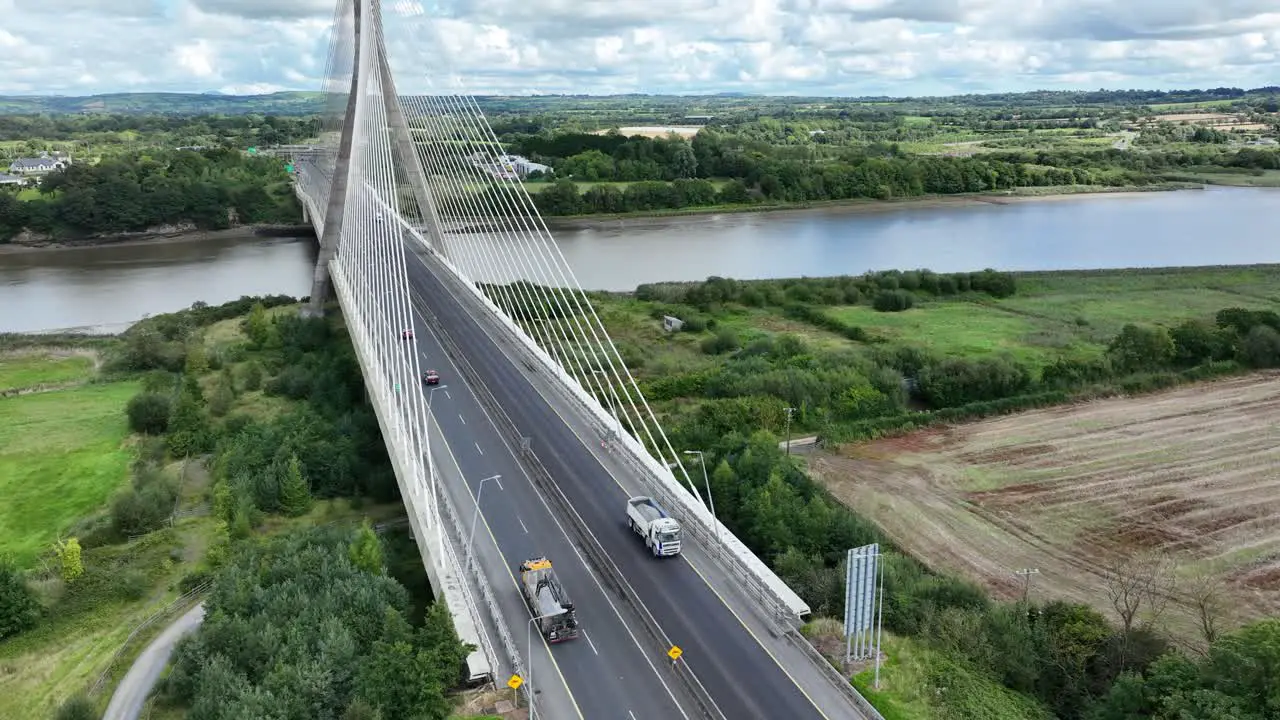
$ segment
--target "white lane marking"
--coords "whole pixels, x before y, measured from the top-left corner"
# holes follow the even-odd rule
[[[545,638],[539,633],[539,638],[549,660],[564,688],[579,720],[586,720],[569,685]],[[459,478],[464,478],[461,468],[443,431],[433,416],[428,414],[428,430],[433,423],[439,436],[439,443],[442,444]],[[501,547],[494,536],[487,519],[482,510],[481,515],[486,532],[489,536],[494,547],[501,553]],[[521,586],[511,569],[506,567],[506,576],[510,579],[512,588],[519,593]],[[474,493],[468,485],[466,489],[474,503],[477,499]],[[425,322],[417,308],[413,311]],[[529,658],[528,662],[532,663],[534,658]]]
[[[451,400],[452,399],[450,394],[448,390],[444,390],[445,397]]]
[[[494,476],[494,482],[498,485],[499,489],[505,491],[505,489],[502,485],[501,480],[499,476]]]
[[[630,496],[627,489],[604,460],[598,456],[587,442],[579,435],[574,426],[562,413],[547,392],[556,392],[531,380],[520,368],[523,363],[523,357],[517,349],[505,342],[505,337],[501,337],[489,331],[481,320],[475,320],[481,333],[486,336],[513,367],[517,374],[526,380],[536,395],[541,396],[547,406],[558,419],[568,428],[570,433],[586,450],[588,454],[594,458],[607,475],[622,492],[624,496]],[[696,564],[682,553],[678,558],[686,563],[693,571],[708,589],[732,616],[757,645],[773,662],[817,712],[824,718],[829,717],[813,699],[805,687],[801,685],[767,645],[760,638],[723,596]],[[439,282],[443,284],[424,260],[418,258],[420,263],[427,267],[428,273]],[[574,398],[565,398],[562,394],[557,392],[557,397],[569,401],[571,408]],[[594,534],[585,523],[581,522],[582,527],[595,539]],[[487,409],[480,405],[481,409],[488,416]],[[552,516],[558,524],[560,523],[553,512]],[[455,297],[455,301],[460,304],[463,302]],[[595,578],[588,565],[589,574]],[[665,636],[665,629],[659,625]],[[705,558],[709,562],[714,562],[709,558]],[[571,508],[577,516],[576,509]],[[642,488],[645,482],[641,479]],[[542,504],[547,505],[544,498]],[[640,645],[636,640],[637,649]],[[569,411],[576,415],[576,411]],[[653,668],[652,661],[649,666]],[[635,636],[631,635],[634,642]],[[491,416],[489,421],[493,423]],[[503,437],[504,444],[507,441]],[[658,680],[662,681],[660,675]],[[610,599],[606,595],[606,600]],[[656,667],[654,673],[657,674]]]
[[[484,454],[483,450],[479,446],[478,442],[473,442],[474,445],[479,453],[482,455]]]
[[[632,720],[637,720],[637,719],[633,712],[629,710],[628,709],[628,714],[631,719]]]
[[[460,413],[458,416],[463,425],[467,424],[465,419]]]
[[[496,423],[485,406],[475,399],[473,390],[471,391],[473,396],[472,401],[482,412],[497,436],[507,449],[513,460],[515,465],[520,471],[556,526],[566,540],[570,548],[579,560],[585,572],[592,580],[630,638],[633,644],[671,699],[681,717],[689,720],[689,716],[685,712],[676,697],[655,665],[643,648],[630,626],[623,617],[599,578],[587,562],[579,549],[568,534],[556,513],[551,510],[548,502],[540,490],[532,481],[511,444],[498,428]],[[428,273],[437,283],[444,284],[435,274],[422,258],[414,256],[426,269]],[[428,326],[427,330],[435,338],[438,345],[443,349],[443,344],[434,328]],[[599,546],[599,541],[595,537],[593,532],[582,522],[582,526]],[[470,390],[469,382],[459,376],[459,383]],[[561,674],[562,680],[568,689],[568,684]],[[501,344],[494,344],[502,351]],[[421,313],[415,308],[415,312],[421,317]],[[482,326],[481,332],[488,335]],[[615,477],[613,481],[621,486]],[[511,575],[513,582],[516,582],[514,575]],[[559,416],[553,405],[552,410]],[[447,441],[444,446],[449,449]],[[449,292],[447,288],[443,288],[445,292]],[[497,545],[496,538],[493,544]]]
[[[589,636],[585,630],[583,630],[582,633],[584,637],[588,642],[591,648],[596,655],[600,655],[599,654],[598,650]]]
[[[528,530],[526,525],[525,525],[523,521],[517,513],[517,519],[522,528],[526,535],[527,533],[528,535]]]

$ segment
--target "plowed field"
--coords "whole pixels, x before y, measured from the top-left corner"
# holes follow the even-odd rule
[[[934,567],[961,573],[985,584],[997,594],[1012,598],[1023,590],[1017,569],[1039,568],[1031,587],[1032,597],[1071,599],[1111,612],[1103,569],[1132,554],[1151,551],[1174,559],[1176,577],[1187,588],[1192,577],[1219,576],[1235,621],[1280,613],[1280,373],[1271,373],[1184,388],[1156,395],[1111,399],[1009,416],[859,444],[813,458],[812,469],[840,500],[876,522],[900,545]],[[1190,609],[1175,601],[1164,622],[1181,635],[1190,627]]]

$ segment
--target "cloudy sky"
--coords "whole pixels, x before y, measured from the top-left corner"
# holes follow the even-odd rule
[[[382,0],[388,12],[385,24],[401,91],[414,92],[458,77],[471,93],[751,92],[776,94],[913,95],[1038,89],[1245,87],[1280,84],[1280,0],[564,0]],[[0,94],[84,94],[132,91],[256,93],[287,89],[319,89],[326,70],[336,0],[0,0]]]

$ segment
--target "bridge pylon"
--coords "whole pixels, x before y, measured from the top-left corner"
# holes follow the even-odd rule
[[[358,92],[362,66],[362,4],[369,3],[369,40],[374,59],[370,66],[376,68],[387,120],[392,139],[391,156],[393,165],[401,170],[422,216],[426,219],[426,235],[437,252],[444,253],[437,208],[427,184],[427,177],[407,120],[400,104],[384,41],[380,0],[350,0],[354,16],[351,84],[334,163],[328,200],[324,210],[324,220],[319,253],[314,271],[310,302],[301,309],[304,316],[320,316],[332,290],[329,266],[337,251],[343,227],[352,149],[357,117],[365,93]]]

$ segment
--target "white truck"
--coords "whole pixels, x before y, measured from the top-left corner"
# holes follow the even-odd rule
[[[628,498],[626,511],[629,528],[644,539],[646,546],[655,557],[673,556],[681,553],[681,528],[678,521],[670,517],[653,498],[644,495]]]

